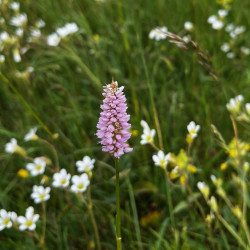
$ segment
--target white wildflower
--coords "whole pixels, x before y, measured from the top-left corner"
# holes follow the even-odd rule
[[[50,46],[57,46],[60,42],[60,37],[56,34],[58,33],[53,33],[47,37],[47,44]]]
[[[10,215],[6,210],[2,209],[0,211],[0,231],[4,230],[3,229],[12,227],[12,224]]]
[[[35,23],[37,24],[35,24],[37,28],[40,28],[45,27],[46,24],[45,23],[42,19],[40,19]]]
[[[159,166],[165,169],[167,165],[170,158],[171,158],[171,154],[169,152],[166,156],[162,150],[161,150],[159,151],[158,151],[157,155],[153,155],[153,157],[152,158],[156,166]]]
[[[248,114],[250,117],[250,103],[246,103],[245,107]]]
[[[205,182],[198,182],[197,185],[198,188],[205,198],[206,199],[208,198],[210,191],[208,185],[207,186]]]
[[[219,30],[223,28],[224,24],[222,21],[217,19],[218,20],[215,20],[212,24],[212,28],[216,30]]]
[[[246,47],[242,46],[240,49],[243,54],[246,55],[250,55],[250,49]]]
[[[83,161],[78,161],[77,160],[76,165],[78,172],[86,172],[91,171],[94,167],[95,159],[91,159],[89,156],[84,156],[82,160]]]
[[[31,32],[31,36],[37,38],[41,36],[41,31],[38,29],[32,29]]]
[[[158,27],[154,28],[154,29],[150,31],[149,36],[150,39],[155,39],[156,41],[163,40],[167,38],[167,36],[166,32],[168,31],[167,27]]]
[[[15,33],[17,36],[22,37],[23,35],[24,30],[21,28],[17,28],[19,29],[16,29]]]
[[[83,174],[79,176],[75,175],[72,178],[72,183],[73,183],[71,187],[71,191],[76,193],[83,192],[87,189],[87,185],[88,186],[90,182],[89,183],[88,175],[85,173],[83,173]]]
[[[192,22],[188,21],[187,20],[184,24],[184,28],[188,31],[192,31],[194,27]]]
[[[28,133],[24,136],[24,141],[38,140],[36,139],[40,138],[36,135],[37,129],[37,127],[33,127],[35,128],[31,128]],[[34,70],[34,68],[33,67],[29,67],[28,70],[28,72],[33,72]]]
[[[143,133],[141,137],[141,142],[139,142],[143,145],[148,143],[152,143],[156,132],[155,129],[153,129],[151,130],[146,122],[147,121],[142,120],[141,123],[140,123],[143,128]]]
[[[5,151],[8,153],[12,153],[10,154],[17,153],[23,155],[23,156],[27,154],[26,153],[24,149],[20,147],[17,143],[17,140],[14,138],[12,138],[5,146]]]
[[[214,15],[210,16],[207,21],[207,22],[211,24],[215,22],[217,19],[218,18]]]
[[[46,161],[42,158],[40,157],[36,157],[38,158],[35,158],[33,163],[29,163],[26,165],[26,169],[29,170],[32,176],[36,176],[44,173],[46,165]]]
[[[50,187],[43,188],[45,187],[41,186],[34,185],[33,188],[32,192],[31,197],[37,205],[37,203],[39,203],[49,200],[50,196],[50,189],[51,191]]]
[[[196,136],[197,138],[198,132],[200,129],[200,125],[196,125],[194,121],[192,121],[188,124],[187,129],[193,140]]]
[[[17,16],[11,18],[10,23],[12,25],[17,27],[21,27],[27,23],[27,15],[24,13],[22,13]]]
[[[245,98],[241,95],[239,95],[234,98],[232,98],[228,101],[230,102],[226,104],[226,106],[229,112],[232,112],[230,113],[236,114],[240,112],[241,105],[244,99]]]
[[[64,188],[68,186],[69,184],[70,179],[71,175],[67,173],[65,169],[61,169],[59,173],[55,173],[53,176],[53,181],[52,186],[57,187],[62,187]]]
[[[231,59],[235,58],[235,54],[232,52],[230,52],[225,55],[230,59]]]
[[[20,5],[20,3],[18,2],[13,2],[9,5],[10,9],[11,9],[15,11],[19,11]]]
[[[32,231],[36,228],[36,224],[35,224],[38,220],[39,219],[39,215],[38,214],[34,214],[34,208],[30,206],[26,210],[25,217],[23,216],[19,216],[17,219],[17,220],[20,225],[19,224],[19,229],[22,231],[27,229],[31,231]]]
[[[59,35],[62,39],[63,38],[78,31],[79,30],[78,26],[74,23],[67,23],[64,27],[58,28],[57,27],[56,31]]]
[[[233,31],[235,27],[233,23],[231,23],[227,25],[225,29],[227,33],[228,32],[232,32]]]
[[[227,16],[228,15],[228,11],[223,9],[220,9],[218,12],[219,17],[223,18]]]
[[[21,62],[21,58],[20,53],[18,48],[14,48],[13,51],[13,60],[17,63]]]
[[[4,63],[5,61],[5,56],[0,54],[0,63]]]
[[[230,48],[230,47],[229,43],[225,43],[221,45],[221,51],[225,52],[225,53],[229,52]]]

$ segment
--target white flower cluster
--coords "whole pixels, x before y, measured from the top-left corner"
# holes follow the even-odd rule
[[[207,21],[209,22],[207,23],[210,23],[213,29],[218,30],[222,29],[224,26],[224,22],[223,22],[225,17],[228,15],[228,11],[223,9],[220,9],[217,14],[218,15],[213,15],[209,17]]]
[[[22,231],[27,229],[27,230],[31,231],[35,230],[36,226],[36,224],[35,224],[38,220],[39,219],[39,215],[38,214],[34,214],[34,208],[30,206],[26,210],[25,216],[16,216],[18,215],[14,212],[7,212],[6,210],[2,209],[0,211],[0,231],[1,231],[6,228],[10,228],[15,225]]]
[[[3,17],[0,18],[0,23],[5,25],[9,24],[9,25],[13,26],[10,30],[13,30],[8,33],[4,31],[0,33],[0,64],[3,64],[5,61],[5,45],[11,45],[12,47],[12,54],[14,62],[18,63],[22,61],[21,54],[23,54],[28,50],[24,47],[25,48],[20,48],[20,39],[22,39],[24,35],[24,31],[28,32],[29,28],[28,26],[27,28],[28,22],[28,17],[26,13],[20,13],[20,3],[18,2],[9,2],[9,8],[13,11],[13,15],[10,15],[8,20]],[[31,42],[35,40],[33,39],[41,36],[41,33],[40,28],[44,27],[45,26],[45,22],[43,20],[39,19],[38,20],[35,24],[35,27],[31,27],[31,32],[29,37],[27,37],[27,42]]]
[[[151,30],[149,34],[149,38],[152,39],[153,39],[157,41],[163,40],[167,38],[167,31],[168,31],[167,27],[163,26],[165,27],[157,27]]]
[[[233,113],[234,114],[238,114],[240,111],[243,100],[244,102],[244,97],[242,95],[238,95],[234,98],[232,98],[228,101],[230,102],[226,104],[226,106],[229,112]]]
[[[61,27],[56,29],[56,32],[55,32],[51,34],[47,37],[47,44],[50,46],[58,46],[61,40],[62,39],[72,34],[77,32],[79,29],[76,23],[68,23],[64,25],[66,26]]]
[[[92,159],[88,156],[84,156],[82,160],[83,161],[78,161],[77,160],[76,165],[78,172],[82,173],[83,172],[87,172],[80,175],[81,176],[75,175],[71,177],[71,175],[67,173],[65,169],[61,169],[59,173],[55,173],[53,176],[53,181],[52,185],[55,187],[60,188],[58,187],[64,188],[68,187],[70,183],[70,177],[72,182],[71,191],[77,193],[86,191],[87,188],[90,183],[88,174],[92,175],[90,174],[91,171],[94,167],[95,159]]]

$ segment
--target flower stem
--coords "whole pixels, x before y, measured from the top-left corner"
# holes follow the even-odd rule
[[[119,178],[119,161],[116,157],[115,159],[116,177],[116,234],[117,250],[121,250],[122,248],[121,228],[120,208],[120,195]]]
[[[170,189],[170,185],[169,181],[167,181],[166,180],[166,185],[167,199],[169,210],[170,217],[171,221],[172,224],[174,229],[175,229],[175,221],[173,213],[173,206],[171,194]],[[166,178],[167,180],[169,180],[169,178],[167,170],[165,170]]]
[[[43,219],[43,223],[42,234],[40,241],[40,246],[43,248],[41,249],[45,249],[44,242],[45,244],[46,229],[46,205],[44,201],[42,203]]]
[[[60,167],[59,166],[59,161],[57,152],[53,144],[50,143],[46,140],[39,138],[38,141],[40,141],[42,143],[46,144],[52,151],[54,157],[55,163],[56,171],[59,171]]]
[[[92,207],[93,207],[91,196],[91,192],[90,187],[88,187],[87,192],[88,200],[88,204],[87,204],[89,212],[91,219],[94,229],[95,236],[97,244],[97,249],[100,250],[101,250],[101,247],[99,234],[95,218]]]

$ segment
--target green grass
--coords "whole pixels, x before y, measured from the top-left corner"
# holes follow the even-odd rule
[[[140,131],[138,136],[129,139],[134,151],[123,156],[120,161],[121,172],[127,171],[121,179],[121,206],[123,249],[212,249],[208,237],[206,224],[192,201],[186,202],[182,210],[174,214],[175,229],[170,219],[166,188],[166,180],[162,169],[154,166],[152,156],[155,151],[148,145],[144,146],[140,145],[140,137],[142,130],[140,123],[142,119],[146,120],[152,129],[156,127],[151,96],[157,111],[163,138],[164,152],[178,153],[181,148],[186,148],[186,126],[192,120],[201,125],[201,129],[192,149],[193,162],[200,170],[188,180],[194,192],[198,193],[196,186],[197,181],[210,182],[210,173],[222,177],[225,182],[232,182],[230,172],[220,170],[219,166],[227,157],[218,145],[209,125],[214,124],[222,133],[228,143],[234,136],[232,124],[225,106],[229,99],[239,94],[243,94],[246,102],[250,102],[250,63],[249,56],[238,56],[231,61],[220,49],[221,44],[229,39],[225,31],[214,31],[207,22],[207,18],[222,8],[213,1],[159,1],[138,0],[97,2],[92,0],[56,1],[26,1],[21,2],[21,10],[27,13],[30,27],[40,16],[47,24],[42,30],[42,37],[35,43],[29,44],[29,49],[19,64],[14,63],[11,56],[11,47],[7,49],[5,64],[0,66],[1,72],[14,87],[1,79],[0,90],[0,177],[0,207],[23,215],[27,206],[32,205],[40,215],[42,211],[41,204],[35,205],[30,197],[32,186],[40,182],[39,177],[24,179],[17,177],[17,171],[21,168],[25,168],[25,161],[17,155],[10,155],[4,152],[4,146],[12,137],[17,138],[21,146],[25,147],[31,157],[46,155],[54,162],[54,157],[49,148],[37,142],[23,142],[23,137],[31,127],[39,125],[38,135],[52,143],[58,152],[60,167],[68,170],[72,175],[76,173],[75,162],[87,154],[96,159],[91,186],[93,206],[103,249],[115,249],[115,186],[114,171],[109,169],[105,164],[114,165],[113,158],[101,151],[101,147],[95,134],[102,100],[102,86],[111,82],[112,77],[124,86],[131,118],[132,129]],[[91,249],[91,242],[95,242],[94,231],[86,206],[74,194],[56,189],[52,189],[51,198],[47,203],[47,217],[45,249]],[[184,34],[183,25],[185,21],[193,21],[195,28],[191,35],[193,40],[197,41],[204,51],[209,51],[215,70],[222,82],[216,83],[198,64],[196,54],[190,51],[183,51],[166,40],[157,42],[148,38],[149,31],[156,26],[167,26],[172,33]],[[250,1],[233,1],[229,15],[226,20],[247,28],[235,45],[235,52],[242,45],[248,46],[250,20],[248,11],[250,7]],[[15,229],[0,231],[0,241],[1,249],[39,249],[37,242],[26,234]],[[76,22],[80,30],[66,41],[62,41],[58,47],[47,47],[45,38],[67,22]],[[212,224],[215,249],[239,249],[238,243],[217,220]],[[189,196],[185,189],[175,189],[171,187],[171,194],[174,209]],[[243,237],[236,220],[225,205],[219,202],[225,218]],[[158,220],[152,221],[144,228],[139,220],[155,211],[159,214]],[[22,79],[15,76],[16,70],[23,71],[29,66],[35,67],[28,79]],[[240,138],[249,142],[249,124],[246,131],[242,125],[238,125]],[[231,191],[233,183],[228,188],[232,201],[237,200],[240,190]],[[198,198],[207,214],[210,210],[201,194]],[[42,233],[42,219],[37,224],[38,235]],[[60,136],[55,141],[50,137],[56,132]],[[10,10],[4,12],[4,17],[9,16]],[[25,46],[24,38],[20,43],[21,47]],[[96,34],[100,37],[97,41],[93,38]],[[160,141],[156,135],[156,145]]]

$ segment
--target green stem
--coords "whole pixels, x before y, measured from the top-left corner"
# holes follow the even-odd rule
[[[45,244],[46,229],[46,205],[44,201],[42,201],[42,205],[43,217],[43,222],[42,235],[40,241],[40,246],[44,249],[45,249],[44,242]]]
[[[40,138],[37,140],[45,144],[51,148],[54,158],[55,162],[56,169],[58,172],[60,168],[59,165],[59,160],[57,152],[54,146],[54,145],[43,139]]]
[[[95,236],[97,244],[97,249],[100,250],[101,250],[101,247],[99,234],[95,218],[93,211],[93,205],[91,197],[91,191],[89,186],[87,190],[88,202],[88,208],[91,219],[94,229]]]
[[[121,250],[122,248],[121,228],[120,208],[120,195],[119,178],[119,159],[115,158],[116,177],[116,234],[117,250]]]
[[[144,55],[143,50],[140,39],[138,33],[137,35],[137,39],[139,46],[141,57],[143,65],[143,67],[145,72],[147,83],[149,91],[150,100],[152,107],[156,128],[157,133],[159,141],[160,147],[162,149],[164,148],[163,143],[162,135],[161,131],[160,124],[156,107],[154,99],[154,94],[153,89],[151,84],[152,80],[150,78],[149,73],[145,59]]]
[[[173,213],[173,205],[171,195],[170,189],[170,185],[168,181],[167,181],[166,181],[167,200],[169,209],[170,216],[171,222],[173,226],[174,230],[175,228],[175,221]],[[167,180],[169,179],[168,175],[167,170],[165,170],[166,178]]]
[[[216,214],[218,218],[222,223],[228,230],[237,240],[241,246],[245,249],[247,249],[247,247],[240,237],[239,236],[234,230],[221,215],[217,212],[216,213]]]

